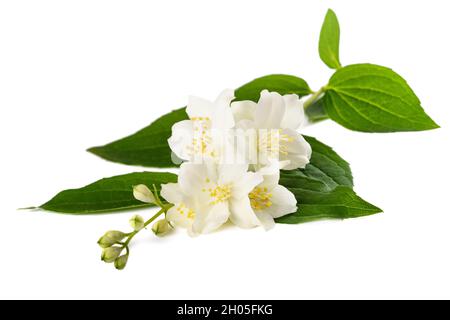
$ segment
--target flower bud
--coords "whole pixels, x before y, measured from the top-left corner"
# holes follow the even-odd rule
[[[165,219],[163,219],[154,223],[152,227],[152,230],[156,236],[162,236],[166,234],[170,231],[171,231],[172,227],[169,221]]]
[[[114,246],[113,247],[105,248],[102,253],[101,258],[101,260],[107,263],[111,263],[115,261],[119,256],[123,249],[122,247]]]
[[[119,231],[107,231],[98,241],[99,246],[103,248],[107,248],[121,241],[126,236],[123,232]]]
[[[128,257],[128,255],[123,255],[119,257],[114,261],[114,265],[117,270],[123,270],[125,267],[127,263]]]
[[[145,185],[141,184],[133,187],[133,194],[136,199],[142,202],[155,204],[156,203],[156,199],[154,195],[150,189]]]
[[[132,228],[137,231],[141,230],[144,226],[144,220],[141,216],[137,215],[134,215],[130,220],[129,222]]]

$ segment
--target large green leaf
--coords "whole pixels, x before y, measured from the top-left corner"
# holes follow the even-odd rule
[[[282,171],[279,183],[289,188],[296,188],[300,186],[305,189],[316,191],[328,191],[332,190],[338,186],[346,186],[352,188],[353,186],[353,179],[349,163],[342,158],[330,147],[312,137],[304,136],[313,150],[310,162],[305,169]]]
[[[419,100],[403,78],[390,69],[372,64],[357,64],[344,67],[336,71],[329,81],[324,98],[325,110],[330,118],[349,129],[358,131],[369,132],[417,131],[438,128],[437,124],[424,112]]]
[[[353,190],[349,187],[339,186],[330,191],[318,191],[303,189],[300,185],[298,188],[290,187],[288,189],[293,192],[298,202],[299,210],[295,213],[276,219],[276,223],[284,223],[293,224],[306,222],[323,219],[342,219],[353,218],[375,214],[382,210],[374,206],[357,196]]]
[[[298,212],[282,217],[276,220],[279,223],[299,223],[323,219],[340,219],[351,218],[374,214],[382,211],[381,210],[358,197],[352,189],[353,185],[352,173],[349,164],[328,146],[314,138],[305,136],[305,138],[310,144],[313,150],[310,162],[305,169],[301,169],[281,172],[280,183],[289,189],[295,195],[298,202]]]
[[[333,69],[337,69],[341,67],[341,64],[339,58],[339,52],[340,30],[339,23],[337,17],[333,11],[329,9],[324,20],[321,30],[320,34],[319,45],[319,53],[320,57],[325,64],[329,67]]]
[[[150,125],[132,135],[100,147],[94,147],[87,150],[98,156],[110,161],[131,165],[136,165],[162,168],[176,166],[171,159],[171,151],[166,140],[171,136],[171,129],[174,123],[187,119],[187,115],[184,108],[171,112],[161,117]]]
[[[151,188],[154,184],[159,191],[161,184],[177,181],[177,176],[171,173],[149,172],[141,172],[122,175],[103,179],[82,188],[62,191],[49,201],[41,206],[40,208],[51,211],[74,214],[102,213],[126,209],[145,207],[150,205],[135,200],[133,196],[133,186],[140,184],[144,184]]]
[[[174,167],[175,165],[171,159],[171,151],[166,140],[170,137],[172,125],[188,118],[184,107],[165,115],[158,119],[150,125],[136,133],[132,135],[103,146],[90,148],[88,151],[107,160],[132,165],[137,165],[149,167]],[[283,94],[295,93],[301,97],[312,93],[307,84],[303,79],[289,75],[276,74],[262,77],[254,80],[241,87],[235,91],[236,100],[247,100],[258,101],[260,92],[265,89]]]

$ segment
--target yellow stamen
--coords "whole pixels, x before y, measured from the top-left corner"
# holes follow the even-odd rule
[[[249,195],[250,202],[253,209],[257,211],[259,211],[265,208],[268,208],[272,206],[271,197],[272,199],[272,194],[267,191],[269,190],[265,187],[263,188],[259,187],[255,187],[251,193]]]

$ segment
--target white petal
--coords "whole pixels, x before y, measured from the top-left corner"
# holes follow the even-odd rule
[[[296,94],[291,94],[285,95],[283,97],[285,103],[286,109],[283,119],[281,123],[281,128],[287,128],[295,130],[299,128],[303,124],[305,117],[304,110],[302,102]]]
[[[211,117],[214,108],[214,104],[211,102],[205,99],[198,97],[194,96],[190,96],[188,101],[188,105],[187,106],[186,111],[190,119],[198,117]]]
[[[178,183],[168,183],[166,184],[162,184],[161,187],[161,196],[168,202],[173,204],[180,203],[181,203],[183,199],[183,195]]]
[[[192,140],[194,135],[193,122],[189,120],[184,120],[174,124],[172,128],[172,136],[168,139],[168,143],[172,151],[181,159],[185,160],[189,160],[191,156],[190,151],[189,153],[188,147],[192,145]]]
[[[257,216],[262,225],[266,231],[271,229],[275,226],[275,222],[273,217],[269,214],[264,212],[259,212],[258,211]]]
[[[287,142],[283,142],[283,145],[287,154],[281,156],[281,159],[290,161],[290,163],[284,167],[285,170],[291,170],[299,168],[304,168],[308,164],[311,157],[312,151],[311,147],[304,137],[295,131],[288,129],[284,129],[282,133],[287,135],[294,140]]]
[[[230,219],[232,223],[242,228],[252,228],[261,225],[261,224],[250,204],[250,201],[248,197],[230,201]]]
[[[142,185],[138,185],[133,188],[133,194],[136,199],[142,202],[147,203],[154,203],[156,202],[155,198],[153,194],[150,190],[146,185],[140,184]]]
[[[211,121],[211,125],[214,130],[228,130],[234,127],[235,123],[233,115],[231,109],[228,104],[228,106],[217,106],[214,110]]]
[[[234,127],[235,123],[232,111],[230,106],[231,102],[234,98],[234,90],[228,89],[222,92],[216,100],[214,104],[214,109],[211,120],[212,120],[212,127],[217,130],[226,130],[230,129]]]
[[[216,230],[228,220],[230,213],[228,207],[228,202],[221,202],[215,205],[209,206],[205,211],[196,212],[195,219],[192,228],[193,233],[197,234],[208,233]]]
[[[166,219],[174,224],[179,227],[186,228],[190,228],[193,222],[193,219],[189,218],[188,217],[185,210],[184,214],[181,214],[179,210],[180,206],[179,205],[175,205],[175,206],[169,209],[166,215]]]
[[[248,169],[248,165],[246,164],[220,164],[218,169],[219,175],[218,180],[218,184],[222,185],[223,184],[233,183],[234,181],[242,179],[245,174],[247,173]]]
[[[233,89],[224,89],[219,95],[215,101],[215,104],[218,105],[225,105],[229,107],[232,100],[235,98],[234,91]]]
[[[261,96],[258,102],[255,113],[255,123],[258,128],[265,128],[270,129],[275,128],[280,128],[282,119],[283,119],[285,112],[285,106],[283,98],[281,95],[275,92],[269,92],[265,90],[261,92]]]
[[[239,101],[231,103],[231,109],[236,123],[242,120],[247,120],[252,121],[254,120],[255,112],[257,105],[255,102],[251,101]]]
[[[272,197],[271,198],[272,205],[268,208],[263,210],[263,212],[270,214],[273,218],[277,218],[297,211],[297,201],[293,193],[283,186],[279,185],[271,190]]]
[[[263,182],[263,177],[260,173],[256,172],[246,172],[238,180],[234,182],[232,190],[232,196],[233,200],[247,199],[248,201],[248,196],[251,191],[258,185]]]
[[[300,168],[305,168],[306,165],[310,162],[310,158],[306,156],[297,154],[289,154],[282,157],[284,159],[286,159],[290,161],[289,165],[284,168],[284,170],[294,170]]]
[[[178,183],[182,192],[186,195],[191,196],[195,196],[200,194],[208,178],[208,167],[204,164],[183,163],[180,168],[178,179]]]
[[[264,187],[268,189],[269,190],[271,190],[277,186],[279,182],[280,174],[280,168],[281,166],[285,166],[290,163],[288,161],[284,161],[280,162],[275,160],[270,160],[270,164],[267,166],[259,170],[259,173],[263,176],[263,180],[259,185],[260,187]]]

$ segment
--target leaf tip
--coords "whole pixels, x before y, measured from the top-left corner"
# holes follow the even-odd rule
[[[29,207],[20,208],[16,209],[19,211],[23,211],[27,210],[28,211],[41,209],[39,207],[31,206]]]
[[[328,8],[327,11],[326,15],[332,15],[336,16],[335,12],[330,8]]]
[[[91,147],[85,150],[88,152],[93,154],[98,155],[98,152],[101,147],[97,147],[99,146],[95,147]]]

